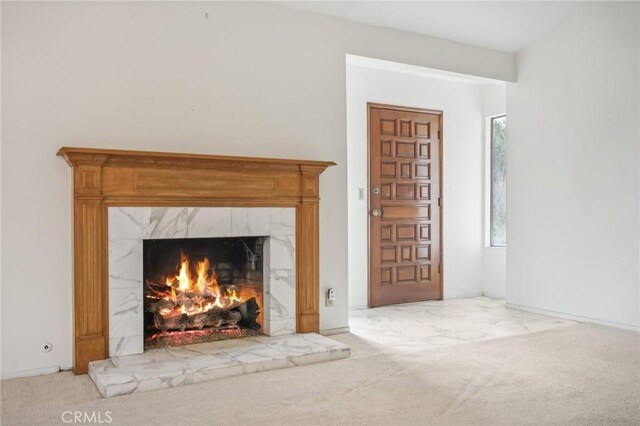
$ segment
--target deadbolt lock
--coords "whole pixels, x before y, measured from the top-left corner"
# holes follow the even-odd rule
[[[376,217],[378,217],[382,216],[382,211],[379,209],[375,209],[372,211],[372,215]]]
[[[372,188],[372,193],[377,195],[378,194],[380,193],[380,188],[376,186]]]

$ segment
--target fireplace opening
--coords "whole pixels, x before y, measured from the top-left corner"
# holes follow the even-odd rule
[[[263,328],[263,255],[264,237],[236,237],[226,238],[161,239],[143,240],[144,302],[144,350],[167,346],[176,346],[218,340],[259,335]]]

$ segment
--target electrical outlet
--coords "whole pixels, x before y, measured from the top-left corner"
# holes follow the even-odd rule
[[[333,302],[335,301],[336,297],[335,291],[333,288],[329,288],[326,295],[326,306],[333,306]]]

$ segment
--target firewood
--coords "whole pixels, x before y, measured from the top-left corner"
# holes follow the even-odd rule
[[[216,310],[212,310],[207,312],[190,315],[185,313],[177,315],[164,316],[158,313],[155,314],[154,321],[157,328],[163,331],[174,330],[199,329],[211,327],[218,328],[223,327],[236,326],[242,320],[242,316],[239,311]]]
[[[176,307],[176,303],[170,300],[165,299],[161,299],[157,301],[150,304],[148,308],[148,311],[153,312],[158,312],[165,309],[173,309]]]
[[[171,286],[168,286],[165,284],[156,283],[147,279],[145,282],[149,290],[156,296],[160,297],[160,298],[171,295]]]
[[[162,331],[178,330],[183,331],[189,329],[216,328],[237,326],[238,324],[242,323],[251,328],[260,328],[255,321],[258,311],[258,306],[254,297],[241,303],[237,302],[228,308],[214,308],[206,312],[192,314],[184,313],[176,306],[168,313],[164,315],[160,314],[158,309],[154,315],[154,324],[156,328]]]

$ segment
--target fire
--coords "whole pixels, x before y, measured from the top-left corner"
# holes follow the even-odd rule
[[[179,275],[173,279],[178,281],[178,289],[183,292],[187,291],[190,286],[190,278],[188,270],[189,270],[189,265],[188,260],[183,258],[182,263],[180,270]]]
[[[207,283],[206,279],[209,268],[209,261],[206,257],[203,261],[197,263],[197,268],[196,268],[198,276],[196,283],[197,290],[201,293],[203,293]]]
[[[178,273],[173,276],[168,276],[165,281],[166,288],[158,288],[152,284],[148,286],[156,298],[165,301],[162,308],[158,311],[162,316],[171,317],[184,314],[193,315],[204,313],[216,308],[221,309],[228,309],[244,301],[235,288],[229,287],[223,289],[219,286],[215,272],[210,267],[210,261],[206,258],[195,262],[195,268],[192,269],[190,261],[183,253],[178,266]]]

